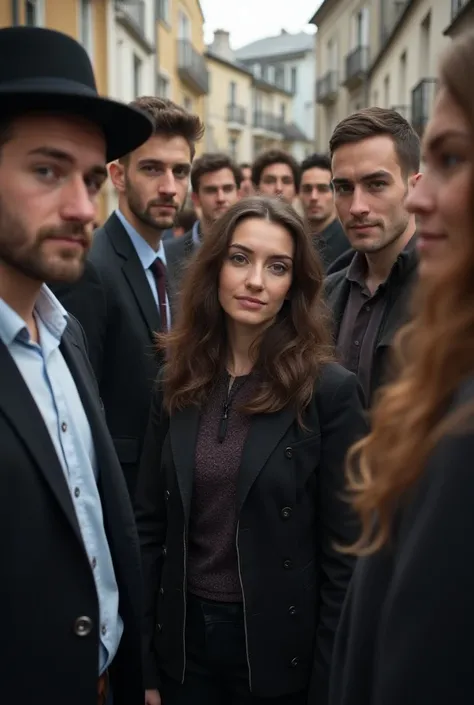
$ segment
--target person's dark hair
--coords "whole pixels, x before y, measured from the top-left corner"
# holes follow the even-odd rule
[[[317,168],[331,172],[332,172],[331,163],[330,157],[325,154],[314,153],[303,160],[301,164],[301,174],[310,169]]]
[[[226,153],[205,153],[196,159],[193,163],[191,171],[191,186],[194,193],[198,194],[200,180],[203,175],[225,169],[229,169],[233,174],[237,187],[240,188],[242,177],[240,169]]]
[[[292,172],[296,190],[299,191],[301,173],[299,164],[293,156],[284,150],[278,149],[270,149],[260,153],[255,160],[252,166],[252,181],[254,186],[258,187],[260,183],[263,172],[267,167],[276,164],[287,164],[290,168]]]
[[[177,214],[174,227],[177,228],[182,227],[185,233],[192,229],[193,226],[197,219],[197,215],[194,209],[189,208],[185,208]]]
[[[191,159],[193,159],[195,154],[195,144],[203,137],[205,127],[198,116],[189,112],[182,107],[167,99],[150,96],[143,96],[137,98],[128,105],[139,109],[144,112],[152,119],[154,126],[154,134],[170,137],[180,136],[186,140],[191,150]],[[127,161],[128,155],[120,159],[121,162]]]
[[[371,107],[356,112],[340,121],[334,130],[329,143],[331,158],[341,146],[358,143],[366,139],[379,136],[386,136],[392,139],[399,163],[404,177],[418,173],[420,166],[420,141],[418,135],[406,119],[398,111],[376,107]]]
[[[251,169],[252,167],[252,165],[250,163],[246,162],[242,163],[239,166],[241,170],[246,169]]]
[[[322,364],[333,359],[333,348],[326,308],[322,298],[323,268],[302,219],[290,205],[275,199],[259,197],[251,197],[236,203],[213,225],[187,270],[176,321],[171,332],[157,336],[159,347],[165,350],[166,361],[163,372],[164,404],[169,413],[195,404],[200,406],[205,402],[216,379],[225,367],[227,348],[225,315],[218,298],[218,285],[220,273],[235,229],[245,220],[255,218],[278,224],[288,231],[295,244],[292,284],[289,295],[273,324],[265,330],[255,349],[255,370],[258,374],[259,384],[255,394],[243,410],[250,414],[275,412],[293,403],[300,422],[305,408],[311,399],[316,378]]]

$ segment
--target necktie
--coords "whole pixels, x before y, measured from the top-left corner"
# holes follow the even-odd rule
[[[157,288],[162,331],[166,332],[169,328],[166,294],[166,267],[162,260],[158,256],[150,266],[150,269],[154,276]]]

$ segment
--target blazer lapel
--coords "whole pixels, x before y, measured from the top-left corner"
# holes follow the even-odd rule
[[[78,539],[82,544],[82,538],[70,493],[65,476],[54,446],[41,414],[23,378],[5,345],[0,342],[0,388],[2,392],[0,396],[0,412],[6,416],[23,442],[29,453],[65,514]]]
[[[291,407],[287,407],[276,413],[255,415],[251,421],[250,427],[243,450],[239,474],[237,490],[237,509],[239,514],[253,484],[273,451],[295,418],[295,412]]]
[[[200,409],[196,406],[190,406],[180,411],[173,413],[170,420],[170,436],[172,453],[184,510],[186,526],[188,526],[190,513],[193,487],[193,482],[195,463],[195,452],[200,416]]]
[[[114,213],[106,223],[104,227],[119,258],[124,276],[138,305],[140,311],[148,328],[152,342],[154,342],[154,333],[161,329],[160,315],[147,278],[133,244],[119,219]]]

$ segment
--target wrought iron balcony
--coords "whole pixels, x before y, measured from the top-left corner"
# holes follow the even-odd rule
[[[227,122],[242,126],[246,124],[246,111],[244,107],[234,104],[227,104]]]
[[[408,121],[412,120],[411,119],[411,106],[409,105],[393,105],[395,106],[391,106],[391,109],[397,112]]]
[[[339,88],[338,71],[328,71],[322,78],[317,81],[316,86],[316,102],[320,104],[327,104],[331,103],[336,99]]]
[[[207,94],[209,91],[209,76],[204,57],[195,49],[190,41],[185,39],[178,39],[178,72],[182,81],[188,85],[193,92],[199,95]]]
[[[432,78],[424,78],[416,85],[412,91],[412,99],[411,112],[412,124],[414,128],[421,137],[431,114],[431,110],[435,96],[436,86],[436,79]]]
[[[345,66],[346,70],[345,77],[345,85],[349,88],[353,88],[359,85],[364,79],[369,68],[369,46],[358,46],[345,57]]]
[[[282,117],[265,112],[259,111],[255,111],[253,117],[253,127],[259,129],[271,132],[282,133],[284,125],[284,121]]]

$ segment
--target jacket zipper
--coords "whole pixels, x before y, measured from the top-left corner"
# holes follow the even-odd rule
[[[239,547],[238,541],[240,520],[237,525],[236,538],[236,546],[237,556],[238,570],[239,580],[241,587],[243,604],[244,624],[245,641],[246,649],[246,658],[248,667],[249,677],[249,688],[252,693],[252,675],[249,654],[248,640],[247,621],[246,603],[241,570],[241,565]]]
[[[232,384],[227,387],[226,399],[225,400],[222,407],[222,414],[220,419],[217,438],[219,443],[223,443],[227,434],[229,413],[231,404],[234,397],[248,379],[247,375],[243,380],[235,378]]]

